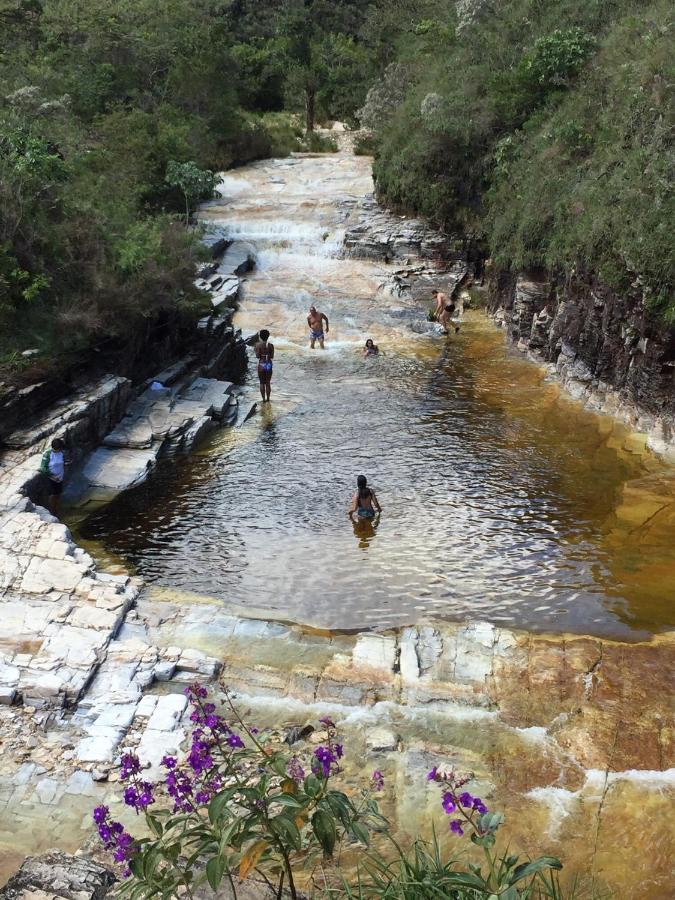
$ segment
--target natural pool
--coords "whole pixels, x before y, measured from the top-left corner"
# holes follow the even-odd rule
[[[377,262],[340,258],[345,213],[335,202],[358,198],[371,189],[368,159],[343,155],[272,161],[244,168],[225,178],[222,202],[206,207],[203,215],[257,248],[257,267],[247,281],[237,323],[247,335],[267,326],[276,348],[272,399],[244,429],[219,432],[199,454],[161,466],[144,487],[126,494],[79,525],[79,537],[100,543],[99,553],[132,565],[148,582],[219,598],[227,605],[325,629],[358,629],[405,624],[429,616],[460,620],[475,618],[529,630],[584,633],[632,639],[672,627],[672,596],[675,590],[675,476],[620,424],[581,409],[544,380],[542,371],[506,347],[502,336],[481,312],[469,312],[460,333],[447,339],[425,328],[427,306],[383,295],[381,281],[393,267]],[[378,526],[352,526],[345,514],[357,473],[368,475],[385,509]],[[311,302],[328,315],[331,325],[325,352],[308,348],[306,314]],[[378,358],[364,359],[360,349],[368,336],[383,350]],[[248,378],[251,397],[258,395],[254,365]]]

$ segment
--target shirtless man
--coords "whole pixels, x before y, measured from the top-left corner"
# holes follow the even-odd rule
[[[325,333],[329,333],[329,324],[327,316],[323,313],[317,311],[316,307],[311,305],[307,319],[310,330],[310,349],[314,349],[317,339],[321,349],[324,349],[324,335],[323,322],[325,319]]]
[[[448,298],[446,294],[435,289],[431,293],[436,301],[436,305],[435,316],[447,333],[449,322],[455,311],[456,307],[454,303]],[[455,333],[459,332],[460,328],[457,324],[455,327]]]
[[[260,385],[260,390],[263,402],[270,402],[272,372],[273,368],[274,346],[269,340],[270,332],[263,328],[259,333],[259,339],[254,347],[254,351],[258,360],[258,373]]]

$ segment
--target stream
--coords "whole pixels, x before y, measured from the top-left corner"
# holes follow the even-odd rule
[[[204,207],[202,218],[222,225],[233,239],[251,242],[256,249],[256,267],[246,281],[236,323],[247,337],[266,326],[276,349],[272,397],[243,428],[218,431],[196,455],[163,463],[143,487],[126,493],[79,524],[77,534],[106,563],[133,567],[154,590],[215,597],[232,609],[329,630],[359,630],[408,624],[430,616],[452,620],[478,619],[529,630],[638,640],[674,624],[668,601],[675,579],[675,475],[621,424],[581,409],[544,378],[543,371],[506,346],[503,336],[480,310],[467,312],[460,333],[446,338],[426,326],[427,305],[386,296],[381,284],[396,265],[342,257],[342,241],[349,205],[372,190],[369,158],[340,155],[265,161],[228,173],[221,186],[222,200]],[[359,473],[366,473],[384,509],[380,522],[352,524],[345,513]],[[325,351],[309,349],[306,314],[313,303],[331,319]],[[363,359],[362,346],[369,336],[381,347],[379,357]],[[259,399],[255,365],[251,363],[245,390]]]

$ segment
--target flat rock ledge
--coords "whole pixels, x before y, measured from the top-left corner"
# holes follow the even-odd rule
[[[112,872],[90,859],[56,851],[41,856],[27,858],[19,870],[0,891],[1,900],[101,900],[108,895],[116,880]]]

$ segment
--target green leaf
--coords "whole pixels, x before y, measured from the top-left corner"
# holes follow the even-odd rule
[[[224,874],[224,860],[219,855],[210,859],[206,865],[206,874],[209,885],[215,891],[219,886]]]
[[[209,821],[214,824],[220,819],[227,806],[236,792],[236,788],[229,788],[220,792],[213,797],[209,803],[208,810]]]
[[[287,807],[297,809],[303,807],[303,804],[294,797],[288,794],[277,794],[268,798],[270,802],[279,803]]]
[[[313,774],[309,774],[305,779],[304,784],[304,790],[310,798],[314,798],[318,796],[321,791],[322,787],[321,783],[317,777]]]
[[[358,840],[365,845],[369,847],[370,840],[370,836],[367,828],[361,822],[352,822],[349,829],[350,833]]]
[[[337,836],[334,819],[324,809],[318,809],[312,817],[312,827],[315,835],[326,855],[331,856],[336,842]]]
[[[280,830],[296,851],[301,849],[302,841],[300,832],[294,821],[289,819],[286,815],[282,814],[270,820],[272,825],[277,834]]]
[[[530,862],[522,864],[515,869],[509,883],[511,885],[524,878],[534,874],[546,868],[555,869],[562,869],[562,864],[558,858],[552,857],[544,856]]]

